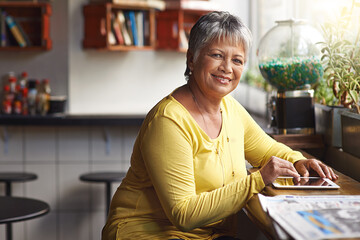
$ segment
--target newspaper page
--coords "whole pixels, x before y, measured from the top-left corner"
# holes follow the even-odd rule
[[[360,238],[360,195],[325,195],[307,196],[281,195],[272,197],[268,197],[261,194],[258,194],[261,205],[264,211],[268,213],[277,226],[274,227],[280,239],[287,239],[283,231],[279,230],[279,227],[293,238],[302,240],[315,239],[323,239]]]

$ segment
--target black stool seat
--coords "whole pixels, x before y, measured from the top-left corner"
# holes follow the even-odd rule
[[[50,208],[48,204],[42,201],[30,198],[1,196],[0,199],[0,224],[14,222],[27,220],[35,218],[43,215],[49,212]]]
[[[84,181],[95,182],[111,182],[109,183],[116,182],[121,182],[124,177],[125,177],[126,173],[122,172],[90,172],[92,173],[83,174],[80,176],[80,180]]]
[[[6,197],[11,197],[12,193],[11,183],[14,182],[23,182],[27,181],[36,180],[37,179],[37,175],[33,173],[19,172],[0,172],[0,182],[4,182],[5,184],[5,193]],[[6,225],[6,229],[7,239],[12,239],[12,230],[11,221],[8,221]],[[14,207],[13,207],[9,209],[11,210],[9,211],[14,211]],[[5,198],[2,201],[8,202]]]
[[[125,172],[120,172],[109,171],[105,172],[92,172],[80,175],[80,180],[90,182],[102,182],[106,184],[106,218],[109,211],[111,198],[111,183],[116,182],[121,182],[123,178],[124,178],[126,174]]]
[[[0,172],[0,182],[20,182],[29,181],[37,179],[37,175],[32,173],[20,172]]]

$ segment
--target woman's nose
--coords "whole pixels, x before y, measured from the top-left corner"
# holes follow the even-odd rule
[[[225,73],[231,73],[232,71],[231,65],[231,61],[226,59],[224,60],[223,60],[220,66],[220,70],[224,72]]]

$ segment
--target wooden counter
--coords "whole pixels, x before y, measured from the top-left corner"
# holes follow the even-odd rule
[[[360,195],[360,183],[357,181],[335,170],[335,173],[340,177],[336,182],[340,187],[340,189],[334,190],[282,190],[273,188],[272,185],[266,186],[261,193],[267,196],[286,195]],[[252,222],[259,227],[260,230],[265,234],[268,239],[276,239],[276,236],[274,232],[269,218],[262,209],[257,195],[256,195],[250,199],[245,208],[245,212]],[[250,172],[256,171],[258,169],[249,169]]]
[[[17,125],[30,126],[28,125],[37,126],[55,126],[90,125],[110,125],[114,126],[118,125],[133,126],[140,126],[145,118],[145,115],[85,115],[63,114],[56,114],[43,116],[38,115],[34,116],[27,116],[5,115],[0,115],[0,125]]]

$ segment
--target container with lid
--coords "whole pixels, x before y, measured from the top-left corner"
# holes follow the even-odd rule
[[[308,24],[303,20],[290,19],[283,21],[276,21],[277,25],[268,31],[261,40],[257,52],[260,71],[262,75],[269,83],[280,91],[309,89],[314,84],[319,81],[323,74],[323,69],[320,60],[321,55],[320,48],[318,43],[322,41],[322,36],[315,28]]]

